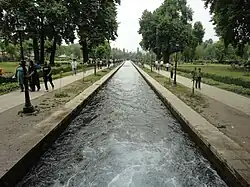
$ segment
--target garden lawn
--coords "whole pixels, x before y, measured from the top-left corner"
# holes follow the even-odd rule
[[[14,74],[17,66],[18,66],[18,62],[0,62],[0,68],[2,68],[4,72],[4,75],[7,76],[10,74]],[[68,61],[56,61],[55,64],[60,64],[64,62],[66,63]],[[68,67],[69,65],[64,64],[59,67]],[[79,66],[81,66],[80,64]],[[57,68],[56,66],[55,68]]]
[[[191,74],[195,67],[197,68],[201,68],[202,74],[202,79],[207,78],[205,79],[210,79],[214,81],[229,85],[234,85],[239,89],[240,87],[248,89],[250,89],[250,72],[244,71],[244,69],[239,67],[233,67],[229,65],[215,64],[196,65],[194,64],[180,64],[178,68],[178,71],[186,74]],[[225,85],[222,86],[225,87]]]
[[[247,72],[242,69],[244,68],[234,68],[230,65],[216,64],[203,64],[205,65],[197,64],[198,65],[194,64],[187,63],[189,64],[181,64],[179,65],[179,69],[186,69],[191,71],[195,68],[193,67],[201,68],[203,73],[215,74],[221,76],[227,76],[235,78],[240,78],[244,79],[248,81],[250,81],[250,72]]]
[[[18,66],[18,62],[0,62],[0,68],[2,68],[4,72],[4,74],[8,74],[6,75],[10,74],[14,74],[15,72],[16,67]]]

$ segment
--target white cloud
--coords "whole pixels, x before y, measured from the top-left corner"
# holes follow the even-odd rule
[[[115,42],[112,42],[112,47],[125,48],[131,50],[136,51],[137,47],[139,47],[139,42],[141,41],[141,37],[138,33],[139,27],[139,18],[141,17],[142,13],[145,9],[152,11],[159,7],[164,0],[121,0],[122,4],[118,8],[118,23],[119,21],[118,37]],[[205,40],[211,38],[214,40],[217,40],[213,26],[210,21],[211,17],[209,14],[209,10],[204,9],[204,2],[200,0],[187,0],[190,6],[194,12],[193,17],[193,21],[201,21],[206,30],[206,33],[204,38]]]

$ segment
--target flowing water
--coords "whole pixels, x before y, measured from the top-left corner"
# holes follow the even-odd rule
[[[174,118],[129,61],[125,64],[81,112],[79,116],[74,119],[67,129],[41,158],[39,162],[31,170],[17,186],[48,187],[86,187],[90,186],[103,187],[207,187],[224,187],[226,185],[211,166],[209,162],[204,158],[199,150],[182,129],[178,121]]]

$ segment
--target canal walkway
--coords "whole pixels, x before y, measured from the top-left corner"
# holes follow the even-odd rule
[[[242,112],[248,115],[250,115],[250,99],[248,98],[235,93],[231,92],[212,86],[205,84],[202,83],[202,89],[200,90],[195,90],[207,96],[225,104]],[[177,76],[177,83],[179,83],[187,87],[192,88],[192,83],[191,79],[178,75]],[[159,73],[160,74],[168,78],[170,77],[170,73],[164,70],[160,70]],[[150,66],[145,64],[145,67],[150,69]],[[158,73],[158,71],[154,69],[154,71]]]
[[[225,187],[227,186],[193,142],[190,140],[188,135],[182,130],[181,126],[146,82],[140,75],[130,62],[126,62],[124,65],[114,76],[97,94],[81,112],[70,124],[67,129],[57,140],[48,151],[44,153],[37,165],[33,167],[27,175],[17,186],[97,186],[120,187],[131,186],[141,187],[164,186],[196,186]]]
[[[24,103],[24,93],[22,93],[19,91],[14,91],[7,94],[1,95],[0,98],[0,113],[1,113],[17,106]],[[81,72],[76,75],[72,75],[64,77],[60,79],[57,79],[53,81],[55,88],[54,87],[55,90],[68,85],[76,81],[88,76],[92,74],[94,74],[94,69],[93,69],[83,72],[85,73]],[[45,89],[43,82],[41,85],[41,90],[38,92],[30,92],[30,96],[31,100],[39,97],[46,94],[47,93]],[[97,69],[97,71],[101,71],[102,70],[106,68],[104,68],[102,69]],[[48,82],[49,89],[51,90],[50,84]]]

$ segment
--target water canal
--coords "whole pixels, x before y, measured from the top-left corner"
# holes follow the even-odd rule
[[[199,150],[182,129],[180,125],[154,93],[130,62],[126,62],[124,65],[108,83],[92,100],[72,122],[67,129],[57,140],[47,152],[42,156],[40,160],[17,186],[48,187],[86,187],[90,186],[103,187],[204,187],[224,187],[226,185],[211,166],[207,159],[204,158]]]

